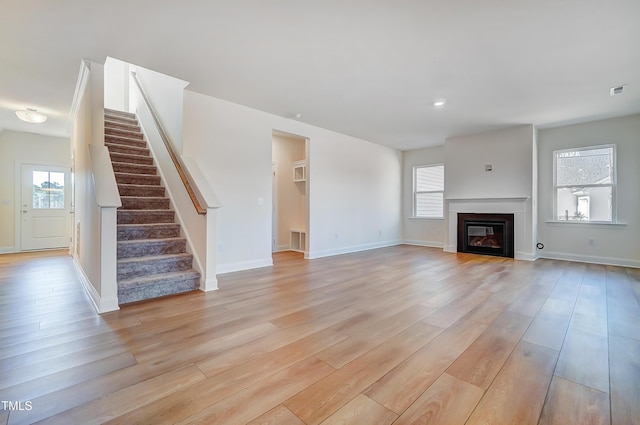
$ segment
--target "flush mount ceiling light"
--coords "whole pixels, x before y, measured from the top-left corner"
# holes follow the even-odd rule
[[[445,106],[446,102],[446,100],[444,99],[439,99],[434,101],[433,106],[437,108],[441,108]]]
[[[18,118],[25,122],[32,123],[44,123],[48,118],[47,116],[41,113],[37,112],[37,109],[28,108],[25,110],[19,110],[15,112]]]

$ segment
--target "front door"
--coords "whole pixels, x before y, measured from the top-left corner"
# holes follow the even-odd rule
[[[36,250],[68,247],[70,242],[70,219],[71,207],[70,184],[70,169],[65,167],[26,164],[22,164],[22,190],[20,214],[21,218],[21,250]]]

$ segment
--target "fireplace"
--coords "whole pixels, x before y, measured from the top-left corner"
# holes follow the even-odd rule
[[[458,240],[457,251],[461,252],[500,256],[514,258],[514,214],[487,214],[465,213],[458,213]]]

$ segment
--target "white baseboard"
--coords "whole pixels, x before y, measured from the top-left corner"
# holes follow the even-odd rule
[[[386,247],[399,245],[403,242],[398,240],[396,241],[388,241],[376,243],[361,245],[329,250],[310,252],[306,258],[313,259],[345,254],[357,252]]]
[[[218,281],[216,277],[211,277],[213,278],[203,279],[201,281],[200,290],[204,292],[214,291],[219,289],[218,286]]]
[[[529,261],[535,261],[538,257],[534,254],[529,253],[525,252],[515,252],[514,257],[514,259],[518,260]]]
[[[72,257],[74,266],[75,266],[79,279],[90,298],[97,312],[100,314],[119,310],[119,306],[117,297],[112,297],[102,298],[98,293],[86,275],[82,267],[78,262],[76,257]]]
[[[401,243],[409,245],[420,246],[438,248],[444,248],[444,243],[442,242],[434,241],[412,240],[405,240]]]
[[[257,268],[273,266],[273,261],[271,257],[263,259],[233,263],[223,264],[218,264],[216,268],[216,274],[221,274],[252,269]]]
[[[537,257],[547,259],[571,261],[598,264],[618,266],[636,268],[640,268],[640,260],[630,259],[595,256],[581,255],[544,251],[539,251]]]
[[[19,251],[14,247],[0,247],[0,254],[13,253],[15,253]]]

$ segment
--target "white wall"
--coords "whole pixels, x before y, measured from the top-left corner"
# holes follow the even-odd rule
[[[114,58],[107,57],[104,67],[104,107],[121,111],[129,111],[129,64]]]
[[[273,160],[276,164],[278,209],[277,213],[278,229],[276,244],[278,250],[285,250],[290,248],[291,234],[291,228],[306,230],[307,224],[307,205],[306,182],[293,182],[292,162],[305,159],[305,139],[293,136],[289,137],[274,134],[272,148]]]
[[[309,138],[309,216],[309,258],[359,250],[398,243],[401,237],[401,152],[368,142],[186,90],[184,96],[184,154],[197,160],[200,167],[217,194],[222,206],[218,214],[218,242],[223,245],[218,257],[218,273],[271,265],[272,193],[271,165],[272,161],[272,131],[277,130]]]
[[[539,199],[538,238],[546,247],[537,254],[542,257],[573,260],[640,267],[640,190],[638,189],[640,181],[640,115],[628,116],[568,126],[540,130],[538,136],[538,150],[539,176],[538,185]],[[613,225],[578,223],[555,223],[553,208],[553,151],[557,150],[598,145],[617,144],[617,218],[621,225]]]
[[[403,238],[405,243],[428,246],[439,247],[443,247],[444,241],[445,219],[435,219],[413,218],[413,167],[423,165],[444,164],[445,160],[444,155],[444,145],[427,148],[405,151],[403,153],[403,208],[402,212],[403,216]]]
[[[183,151],[183,97],[184,89],[188,84],[188,82],[137,66],[131,64],[130,68],[135,71],[142,86],[145,91],[165,130],[170,138],[177,153],[181,154]],[[129,107],[129,112],[135,112],[135,106],[137,90],[134,82],[130,82],[131,103],[133,102]]]
[[[20,204],[20,164],[25,163],[50,165],[66,167],[71,167],[71,156],[70,139],[66,138],[46,136],[32,133],[25,133],[6,130],[0,132],[0,253],[7,252],[15,252],[20,250],[19,228],[20,222],[19,218]]]
[[[524,125],[508,129],[447,139],[445,143],[445,198],[463,199],[525,197],[532,197],[533,134],[534,130],[532,125]],[[486,172],[484,165],[492,165],[492,172]]]

